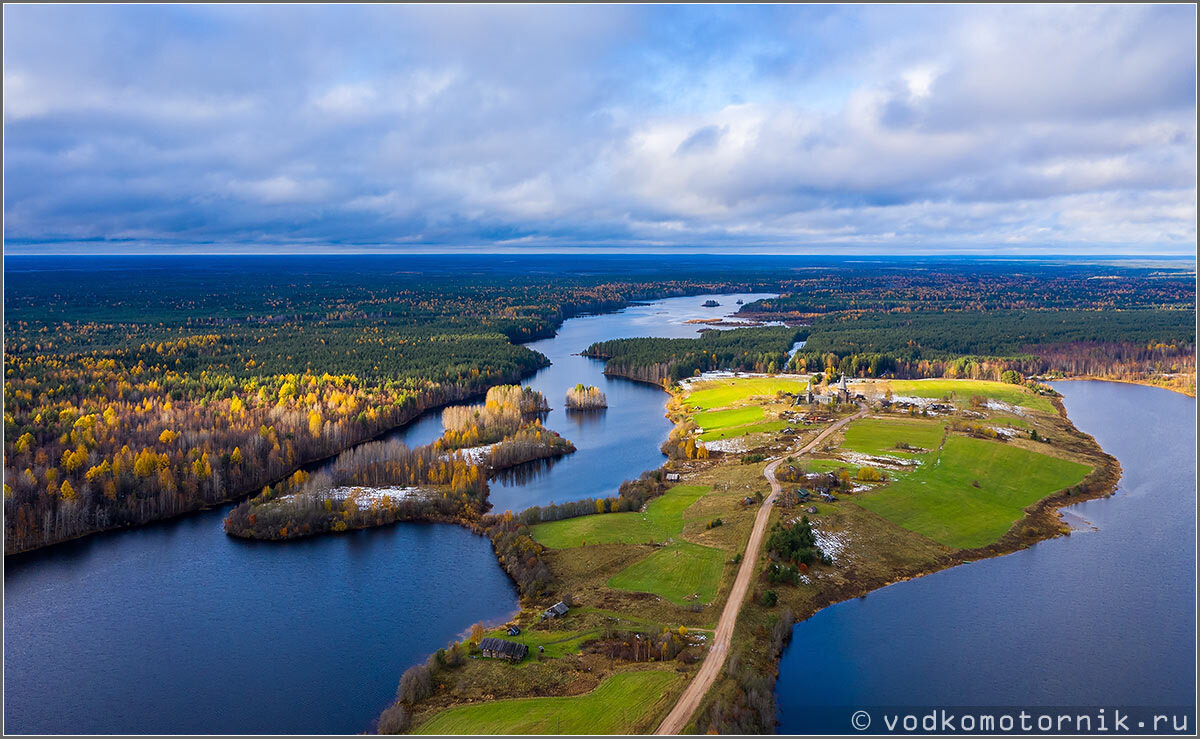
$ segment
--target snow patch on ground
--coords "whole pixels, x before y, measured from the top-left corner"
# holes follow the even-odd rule
[[[738,453],[746,451],[747,448],[743,439],[735,437],[736,438],[699,442],[704,448],[710,451],[716,451],[730,453]]]
[[[894,468],[899,467],[914,467],[920,464],[919,460],[887,456],[876,456],[843,450],[838,453],[843,461],[862,466],[873,466]]]
[[[823,532],[814,524],[813,529],[814,537],[817,545],[824,553],[828,555],[837,563],[847,548],[850,542],[850,538],[848,534],[844,532]]]
[[[989,399],[984,406],[990,410],[997,410],[1012,413],[1021,416],[1025,416],[1026,412],[1024,408],[1012,405],[993,399]]]
[[[317,493],[296,493],[281,497],[280,500],[292,499],[299,495],[313,495],[322,500],[327,499],[340,503],[346,500],[356,490],[356,499],[359,509],[369,509],[373,502],[382,502],[385,497],[389,498],[394,502],[406,499],[422,497],[428,495],[432,492],[428,489],[410,486],[395,486],[378,488],[357,486],[344,486]]]
[[[456,450],[469,463],[478,465],[487,459],[491,451],[498,443],[491,444],[474,447],[464,448]]]

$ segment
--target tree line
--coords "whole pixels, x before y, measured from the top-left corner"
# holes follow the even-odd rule
[[[787,363],[789,349],[805,335],[804,331],[787,327],[755,327],[704,331],[698,338],[640,338],[620,339],[593,343],[582,353],[587,356],[606,360],[605,373],[658,384],[664,381],[672,382],[711,370],[736,370],[752,372],[773,373],[783,371]]]

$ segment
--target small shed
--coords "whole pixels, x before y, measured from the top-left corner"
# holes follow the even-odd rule
[[[810,506],[806,509],[808,514],[814,514],[814,515],[818,513],[818,510],[816,506]]]
[[[480,650],[484,657],[503,659],[513,662],[518,662],[524,659],[528,653],[528,646],[519,643],[495,638],[483,638],[480,643]]]
[[[560,601],[555,604],[544,611],[542,617],[545,618],[557,618],[567,614],[569,607],[562,601]]]
[[[678,481],[681,479],[679,474],[671,472],[666,474],[666,480],[671,482]]]
[[[518,625],[514,624],[508,627],[507,632],[508,636],[516,636],[521,634],[521,629]]]

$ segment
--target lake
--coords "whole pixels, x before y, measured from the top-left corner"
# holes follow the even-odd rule
[[[221,526],[227,507],[140,528],[102,534],[5,559],[5,721],[9,733],[352,733],[364,731],[390,700],[403,671],[462,634],[473,622],[502,622],[517,610],[517,591],[495,560],[489,541],[451,525],[406,524],[278,544],[227,538]],[[567,320],[555,337],[530,344],[553,361],[529,380],[555,407],[543,422],[575,443],[579,451],[558,461],[518,468],[491,483],[495,510],[616,493],[619,483],[663,463],[659,447],[671,427],[663,415],[667,395],[656,387],[603,376],[601,361],[574,356],[595,341],[636,336],[684,337],[698,335],[688,319],[722,317],[763,294],[673,298],[632,306],[620,312]],[[611,407],[596,413],[567,413],[562,407],[566,389],[578,382],[600,386]],[[388,437],[414,445],[430,442],[441,433],[440,412],[432,412]],[[710,297],[722,303],[717,309],[700,307]]]
[[[1068,417],[1122,463],[1123,475],[1115,495],[1064,509],[1092,526],[1003,557],[975,562],[878,590],[862,598],[830,606],[794,627],[793,639],[783,655],[776,690],[779,733],[854,733],[849,718],[858,708],[968,706],[1069,707],[1136,707],[1185,708],[1195,721],[1196,446],[1195,399],[1162,389],[1108,382],[1072,381],[1052,384],[1063,395]]]

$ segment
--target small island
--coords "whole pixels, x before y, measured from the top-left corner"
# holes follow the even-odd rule
[[[581,383],[567,390],[565,403],[568,410],[598,410],[607,408],[607,401],[604,393],[594,386],[586,386]]]
[[[702,307],[719,307],[720,303],[712,299],[710,299],[705,301],[702,305]]]

